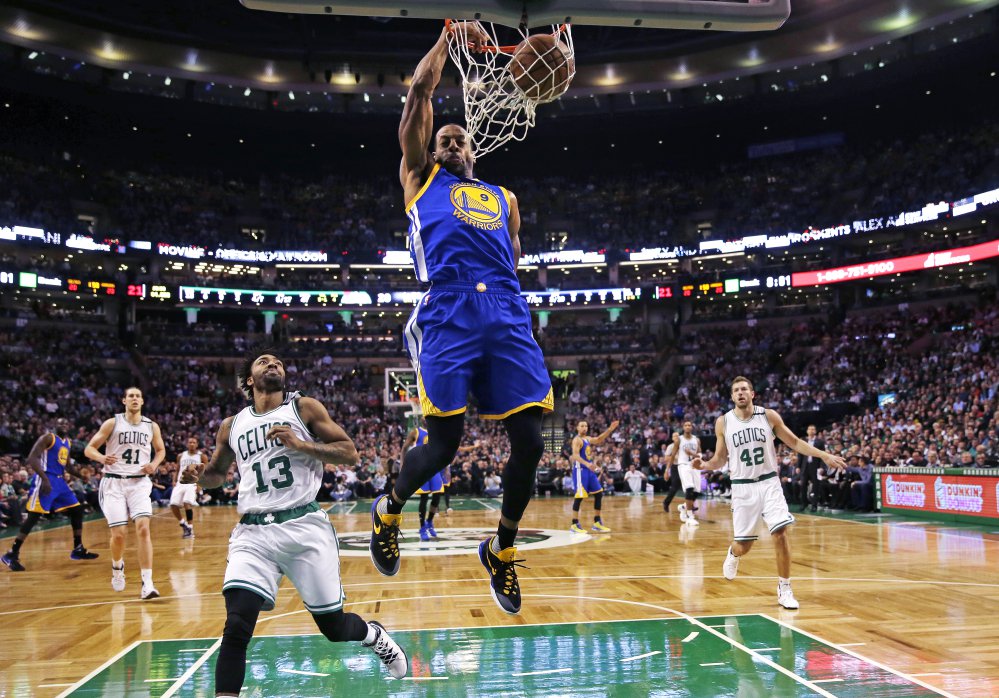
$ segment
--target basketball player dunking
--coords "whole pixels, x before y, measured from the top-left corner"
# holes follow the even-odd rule
[[[402,507],[420,485],[453,461],[463,433],[468,392],[477,396],[480,417],[503,421],[510,441],[510,458],[503,472],[503,501],[497,533],[479,545],[479,559],[489,574],[491,595],[503,612],[516,614],[522,605],[515,565],[517,531],[534,489],[535,472],[543,453],[542,414],[553,409],[553,392],[541,351],[532,334],[530,310],[521,295],[516,271],[520,255],[520,216],[516,197],[506,189],[473,178],[475,158],[468,132],[456,124],[444,125],[434,137],[432,99],[448,54],[447,28],[415,70],[398,131],[403,154],[400,171],[417,280],[432,284],[410,316],[405,333],[406,346],[417,374],[421,406],[427,422],[428,442],[408,450],[392,493],[377,498],[372,508],[371,558],[378,572],[391,576],[399,571],[400,555],[397,541]],[[460,23],[457,30],[480,49],[489,39],[477,23]]]
[[[198,480],[205,489],[221,487],[233,462],[239,470],[238,512],[243,515],[231,534],[223,590],[227,616],[215,669],[215,696],[239,696],[245,678],[247,649],[261,610],[272,610],[283,575],[289,577],[321,632],[332,642],[357,641],[372,649],[396,680],[408,672],[408,657],[378,622],[365,622],[359,615],[345,612],[337,536],[330,521],[315,501],[322,481],[324,463],[356,465],[359,456],[350,437],[331,418],[323,403],[295,392],[286,393],[284,363],[272,353],[249,352],[237,377],[242,391],[253,403],[221,423],[212,459],[204,470],[198,464],[184,472],[182,483],[192,484]]]
[[[165,447],[159,426],[140,412],[144,403],[141,389],[135,387],[128,387],[122,400],[126,410],[105,421],[86,446],[85,455],[92,460],[103,464],[103,474],[99,488],[99,502],[110,529],[110,541],[112,564],[112,587],[117,593],[125,589],[124,563],[125,531],[130,517],[136,524],[142,599],[151,599],[160,596],[152,581],[153,552],[150,533],[152,475],[166,456]],[[105,454],[98,450],[106,444]]]
[[[193,507],[196,502],[197,484],[186,484],[182,482],[183,473],[189,468],[204,466],[208,461],[207,457],[199,448],[199,442],[197,438],[192,436],[187,439],[187,450],[178,457],[178,469],[175,484],[171,494],[170,505],[172,511],[182,529],[182,538],[193,538]],[[181,512],[181,506],[185,509],[186,521]]]
[[[690,464],[696,470],[716,470],[728,463],[731,475],[732,489],[733,540],[723,566],[724,578],[731,580],[736,577],[740,557],[748,553],[756,539],[755,528],[761,515],[773,536],[779,578],[778,587],[778,603],[785,608],[797,609],[799,605],[792,592],[790,582],[791,557],[788,527],[794,523],[794,518],[789,512],[779,480],[774,438],[778,438],[800,454],[819,458],[832,468],[846,468],[842,458],[818,449],[795,436],[775,410],[754,406],[755,393],[749,379],[739,375],[732,381],[731,394],[735,407],[717,419],[715,425],[717,444],[715,455],[708,462],[695,457]]]

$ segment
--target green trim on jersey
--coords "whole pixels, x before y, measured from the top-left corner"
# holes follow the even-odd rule
[[[300,423],[307,433],[314,439],[318,441],[318,437],[313,433],[304,420],[301,416],[298,407],[298,401],[302,396],[294,398],[291,402],[294,412]]]

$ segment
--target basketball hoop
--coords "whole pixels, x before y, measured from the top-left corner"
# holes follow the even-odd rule
[[[491,39],[481,52],[475,52],[461,25],[446,19],[449,54],[461,74],[467,129],[476,157],[481,157],[511,140],[522,141],[535,122],[535,107],[558,99],[567,89],[575,74],[575,56],[570,24],[551,25],[551,33],[530,34],[525,22],[518,28],[509,30],[509,36],[520,36],[516,44],[502,43],[494,23],[479,23]]]

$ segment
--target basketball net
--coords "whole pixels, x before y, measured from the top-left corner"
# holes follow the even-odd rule
[[[492,22],[479,22],[491,40],[482,53],[473,52],[466,33],[461,25],[447,21],[449,54],[461,74],[467,129],[476,157],[481,157],[511,140],[522,141],[535,122],[535,110],[538,105],[554,101],[563,93],[575,74],[574,49],[570,24],[551,25],[551,34],[555,39],[552,49],[537,55],[533,67],[515,81],[510,69],[510,62],[521,41],[528,39],[529,31],[525,26],[512,30],[519,34],[518,44],[503,45]],[[567,77],[558,81],[555,75],[567,67]],[[559,59],[553,67],[546,57]],[[528,96],[528,92],[540,94],[537,100]],[[567,53],[558,48],[560,43],[569,49]],[[554,90],[546,89],[556,82]],[[535,87],[525,89],[526,83]]]

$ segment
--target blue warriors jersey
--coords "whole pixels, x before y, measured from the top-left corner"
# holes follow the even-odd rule
[[[66,483],[64,479],[65,469],[69,461],[71,440],[65,438],[61,438],[53,434],[53,442],[46,451],[43,458],[45,469],[51,488],[47,495],[42,496],[40,489],[40,477],[36,474],[32,481],[32,485],[26,507],[29,512],[44,514],[66,510],[79,505],[78,499]]]
[[[415,445],[423,445],[427,443],[428,439],[428,431],[422,427],[418,427],[417,431],[417,435]]]
[[[45,457],[45,469],[47,474],[51,477],[62,478],[69,460],[71,440],[66,438],[61,438],[53,434],[53,444],[46,450]]]
[[[588,466],[592,466],[592,455],[590,442],[586,439],[583,439],[583,444],[579,453],[579,457],[582,462]]]
[[[443,283],[484,283],[490,288],[501,288],[519,293],[520,289],[509,228],[510,196],[506,189],[473,179],[459,178],[436,163],[422,188],[406,209],[409,220],[409,241],[417,278],[421,282]]]

